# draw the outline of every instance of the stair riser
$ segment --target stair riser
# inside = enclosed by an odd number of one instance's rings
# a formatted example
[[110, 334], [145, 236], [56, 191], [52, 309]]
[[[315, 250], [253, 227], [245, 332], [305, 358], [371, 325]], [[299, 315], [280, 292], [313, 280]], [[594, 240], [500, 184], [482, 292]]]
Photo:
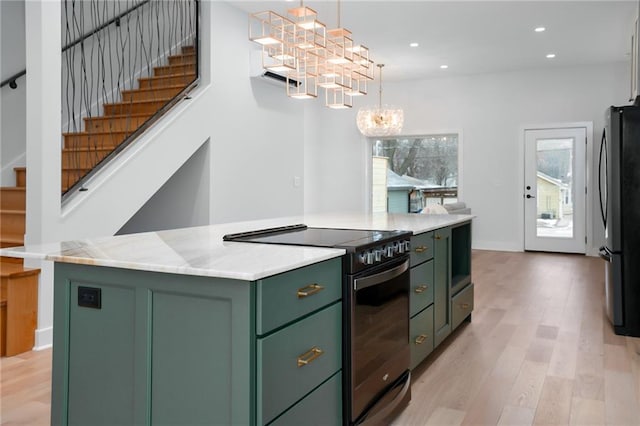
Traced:
[[195, 79], [195, 74], [191, 73], [191, 74], [178, 75], [164, 78], [143, 78], [139, 79], [139, 84], [140, 88], [144, 89], [149, 88], [157, 88], [175, 85], [187, 85]]
[[[2, 256], [0, 259], [3, 263], [23, 264], [23, 259], [19, 258], [6, 257]], [[19, 244], [15, 243], [8, 243], [0, 241], [0, 248], [11, 247], [21, 246], [24, 244], [22, 243]]]
[[153, 101], [140, 104], [126, 104], [128, 103], [116, 104], [104, 105], [104, 115], [117, 115], [136, 114], [140, 113], [149, 114], [153, 114], [166, 104], [166, 101]]
[[62, 154], [62, 168], [93, 168], [113, 150], [99, 150], [97, 151], [88, 152], [86, 151], [76, 152], [64, 151]]
[[26, 169], [15, 169], [16, 181], [16, 186], [19, 187], [26, 187]]
[[0, 234], [24, 235], [25, 231], [25, 214], [17, 214], [4, 212], [0, 212], [0, 217], [1, 221], [0, 226]]
[[193, 46], [182, 46], [181, 50], [183, 54], [186, 54], [195, 53], [195, 47]]
[[136, 101], [144, 101], [171, 98], [175, 96], [183, 90], [183, 87], [179, 87], [175, 88], [158, 88], [154, 90], [150, 91], [147, 90], [123, 92], [122, 96], [123, 102]]
[[195, 64], [186, 64], [184, 65], [167, 66], [157, 67], [154, 70], [154, 76], [162, 76], [178, 74], [193, 73], [195, 72]]
[[86, 132], [118, 132], [127, 131], [132, 132], [142, 125], [151, 115], [146, 115], [144, 116], [137, 116], [117, 118], [97, 118], [85, 119], [85, 126]]
[[79, 172], [75, 170], [62, 170], [62, 174], [61, 179], [62, 183], [61, 187], [62, 191], [65, 191], [72, 186], [77, 182], [89, 171], [87, 170], [82, 170]]
[[127, 133], [117, 132], [118, 133], [106, 134], [83, 134], [65, 135], [65, 148], [114, 148], [120, 144], [128, 135]]
[[195, 54], [185, 54], [187, 55], [175, 56], [170, 56], [169, 59], [169, 64], [172, 65], [193, 64], [195, 64], [196, 60], [195, 58]]
[[4, 189], [4, 188], [0, 190], [0, 209], [5, 210], [25, 210], [26, 206], [26, 190]]

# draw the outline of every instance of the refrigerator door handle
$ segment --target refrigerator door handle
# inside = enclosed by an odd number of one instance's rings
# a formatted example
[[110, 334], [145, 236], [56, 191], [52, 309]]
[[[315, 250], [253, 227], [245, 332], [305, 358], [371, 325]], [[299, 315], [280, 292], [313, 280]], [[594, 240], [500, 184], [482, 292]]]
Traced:
[[607, 247], [603, 246], [599, 248], [599, 256], [603, 259], [608, 262], [612, 262], [612, 258], [611, 253]]
[[[604, 161], [605, 173], [609, 174], [608, 173], [608, 163], [606, 147], [607, 146], [606, 131], [606, 127], [603, 131], [600, 148], [599, 158], [598, 175], [599, 200], [600, 206], [600, 210], [603, 224], [606, 229], [607, 222], [606, 199], [603, 206], [602, 191], [603, 188], [602, 183], [602, 176], [603, 154], [604, 151]], [[605, 179], [609, 179], [607, 175], [605, 175]]]

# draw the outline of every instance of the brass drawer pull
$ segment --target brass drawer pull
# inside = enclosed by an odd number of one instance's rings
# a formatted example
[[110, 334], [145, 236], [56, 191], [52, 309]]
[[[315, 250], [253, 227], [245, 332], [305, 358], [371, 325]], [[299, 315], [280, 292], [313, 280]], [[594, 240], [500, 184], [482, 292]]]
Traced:
[[420, 334], [415, 340], [415, 344], [418, 345], [423, 344], [426, 340], [428, 336], [424, 334]]
[[316, 346], [311, 349], [297, 358], [297, 366], [302, 367], [310, 363], [322, 355], [325, 352]]
[[426, 285], [421, 285], [417, 287], [416, 287], [414, 291], [419, 294], [422, 293], [428, 289], [428, 286]]
[[434, 238], [435, 240], [439, 240], [443, 238], [439, 235], [437, 233], [436, 235], [435, 233]]
[[459, 305], [461, 309], [468, 309], [470, 306], [470, 304], [468, 303], [462, 303]]
[[323, 286], [314, 283], [306, 286], [297, 290], [297, 296], [298, 298], [302, 298], [310, 296], [319, 292], [323, 290], [324, 288]]
[[428, 250], [428, 247], [426, 246], [419, 246], [415, 248], [415, 252], [418, 253], [422, 253]]

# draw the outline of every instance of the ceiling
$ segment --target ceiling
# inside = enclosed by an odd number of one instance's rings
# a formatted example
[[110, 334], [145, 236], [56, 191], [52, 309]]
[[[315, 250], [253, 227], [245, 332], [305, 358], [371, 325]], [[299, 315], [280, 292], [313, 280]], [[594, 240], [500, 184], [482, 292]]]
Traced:
[[[444, 77], [508, 71], [629, 61], [631, 34], [638, 1], [584, 1], [479, 1], [379, 1], [341, 0], [341, 25], [353, 32], [354, 43], [370, 47], [372, 61], [385, 64], [384, 73], [385, 81]], [[230, 0], [232, 4], [247, 12], [270, 10], [284, 14], [288, 8], [299, 6], [299, 1], [244, 1]], [[316, 9], [320, 21], [330, 28], [337, 26], [338, 0], [316, 1], [305, 1], [304, 5]], [[534, 27], [545, 26], [547, 31], [534, 33]], [[545, 58], [548, 53], [556, 53], [554, 60]], [[409, 47], [410, 42], [419, 42], [419, 47]], [[447, 69], [439, 68], [446, 63]]]

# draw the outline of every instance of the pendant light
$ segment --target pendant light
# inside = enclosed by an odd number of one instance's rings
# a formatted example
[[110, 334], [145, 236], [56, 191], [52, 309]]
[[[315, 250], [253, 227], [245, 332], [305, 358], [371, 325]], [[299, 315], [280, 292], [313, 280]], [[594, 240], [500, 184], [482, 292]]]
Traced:
[[382, 104], [382, 69], [385, 64], [377, 64], [379, 71], [379, 102], [377, 106], [361, 108], [357, 114], [357, 126], [359, 130], [364, 136], [371, 137], [390, 136], [400, 134], [404, 120], [403, 110], [399, 108], [387, 106]]

